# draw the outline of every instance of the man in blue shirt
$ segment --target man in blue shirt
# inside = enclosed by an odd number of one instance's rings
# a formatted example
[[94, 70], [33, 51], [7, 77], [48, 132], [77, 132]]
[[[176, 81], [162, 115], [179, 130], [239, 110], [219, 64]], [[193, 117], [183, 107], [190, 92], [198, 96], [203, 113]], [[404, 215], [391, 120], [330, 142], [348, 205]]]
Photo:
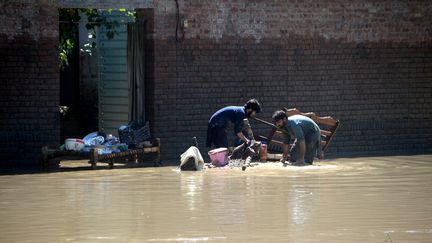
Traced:
[[273, 115], [273, 121], [278, 128], [285, 130], [288, 134], [284, 133], [283, 156], [280, 162], [285, 162], [288, 156], [289, 145], [291, 139], [294, 140], [293, 144], [290, 150], [290, 162], [296, 165], [312, 164], [315, 156], [319, 155], [321, 151], [320, 132], [319, 126], [310, 118], [302, 115], [295, 115], [287, 117], [286, 112], [282, 111], [276, 111]]
[[223, 147], [228, 148], [228, 143], [226, 134], [225, 129], [229, 121], [234, 124], [234, 132], [239, 139], [244, 142], [248, 144], [250, 140], [246, 138], [242, 132], [243, 119], [247, 117], [253, 117], [261, 111], [261, 106], [259, 102], [255, 99], [251, 99], [243, 106], [228, 106], [221, 109], [215, 112], [211, 117], [208, 123], [207, 136], [206, 146], [210, 148], [213, 143], [216, 148]]

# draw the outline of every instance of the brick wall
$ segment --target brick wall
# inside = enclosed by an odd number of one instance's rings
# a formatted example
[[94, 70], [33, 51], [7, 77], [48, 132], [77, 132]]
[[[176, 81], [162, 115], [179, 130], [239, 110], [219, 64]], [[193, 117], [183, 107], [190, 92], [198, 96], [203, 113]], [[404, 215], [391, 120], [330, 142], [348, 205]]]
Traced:
[[127, 8], [125, 9], [150, 8], [154, 6], [154, 0], [120, 0], [122, 1], [116, 0], [84, 0], [86, 1], [80, 0], [58, 0], [59, 4], [62, 8], [95, 8], [106, 9]]
[[58, 14], [56, 1], [46, 1], [1, 1], [0, 6], [0, 20], [2, 24], [0, 28], [0, 154], [0, 166], [22, 166], [37, 162], [41, 147], [45, 144], [59, 145], [59, 118], [58, 114], [59, 96], [59, 80], [57, 44], [58, 40]]
[[[304, 111], [314, 111], [319, 115], [330, 115], [341, 120], [342, 125], [328, 151], [329, 156], [354, 155], [419, 153], [430, 152], [432, 147], [432, 36], [431, 32], [432, 18], [429, 13], [432, 9], [432, 4], [425, 1], [350, 1], [276, 1], [179, 1], [180, 18], [189, 20], [182, 43], [175, 42], [176, 10], [175, 1], [157, 1], [155, 5], [155, 79], [154, 116], [157, 135], [162, 138], [164, 159], [176, 163], [178, 157], [191, 143], [191, 137], [197, 136], [203, 153], [207, 151], [204, 147], [207, 121], [213, 112], [226, 105], [243, 105], [246, 100], [252, 97], [258, 98], [262, 103], [264, 111], [260, 117], [270, 120], [272, 112], [284, 106], [298, 108]], [[266, 128], [252, 122], [255, 132], [267, 132]]]
[[[3, 1], [0, 5], [0, 25], [1, 81], [7, 86], [1, 85], [1, 131], [6, 139], [1, 141], [2, 159], [11, 159], [18, 155], [27, 159], [33, 157], [42, 142], [58, 143], [58, 120], [57, 17], [57, 7], [154, 8], [153, 32], [149, 36], [151, 58], [154, 62], [149, 71], [148, 105], [154, 134], [162, 140], [162, 157], [165, 162], [176, 164], [181, 153], [191, 145], [191, 136], [197, 136], [204, 154], [208, 151], [203, 147], [207, 122], [213, 112], [226, 105], [243, 105], [246, 100], [252, 97], [258, 98], [263, 104], [262, 118], [269, 119], [273, 111], [283, 106], [296, 107], [305, 111], [314, 111], [319, 115], [331, 115], [341, 120], [342, 125], [329, 149], [331, 156], [349, 155], [419, 153], [431, 151], [432, 139], [432, 49], [431, 18], [432, 4], [428, 1], [296, 1], [269, 1], [255, 0], [225, 1], [201, 0], [179, 0], [180, 18], [189, 21], [181, 43], [175, 41], [176, 1], [114, 1], [44, 0], [35, 2], [21, 1]], [[252, 122], [255, 132], [262, 132], [266, 130]]]

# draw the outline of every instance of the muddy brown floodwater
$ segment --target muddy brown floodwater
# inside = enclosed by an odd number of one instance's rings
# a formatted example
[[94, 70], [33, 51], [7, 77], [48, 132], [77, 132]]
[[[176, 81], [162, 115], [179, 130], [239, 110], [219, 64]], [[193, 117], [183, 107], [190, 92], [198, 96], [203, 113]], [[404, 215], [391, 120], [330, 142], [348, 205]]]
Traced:
[[180, 172], [173, 167], [87, 170], [34, 174], [6, 175], [0, 176], [0, 242], [306, 242], [432, 242], [432, 155], [355, 158], [343, 158], [321, 162], [309, 167], [284, 167], [277, 163], [265, 163], [243, 171], [239, 168], [221, 168], [209, 169], [199, 172]]

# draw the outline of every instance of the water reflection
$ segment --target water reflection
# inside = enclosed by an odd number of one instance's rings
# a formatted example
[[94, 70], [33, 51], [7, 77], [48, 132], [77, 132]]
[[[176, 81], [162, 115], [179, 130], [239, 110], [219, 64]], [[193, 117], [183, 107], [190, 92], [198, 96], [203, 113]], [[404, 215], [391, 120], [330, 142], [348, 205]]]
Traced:
[[311, 192], [297, 189], [294, 189], [288, 202], [290, 202], [289, 205], [290, 210], [291, 214], [291, 218], [294, 224], [302, 228], [302, 227], [305, 223], [305, 222], [308, 218], [308, 211], [311, 203], [307, 199], [312, 200], [311, 194], [313, 194]]
[[192, 172], [188, 171], [190, 172], [178, 172], [180, 173], [181, 181], [181, 189], [182, 195], [186, 198], [188, 206], [188, 209], [192, 211], [197, 209], [196, 208], [196, 204], [201, 204], [202, 202], [202, 198], [201, 198], [203, 187], [203, 173], [201, 172]]
[[196, 172], [180, 172], [171, 167], [155, 168], [142, 168], [114, 170], [78, 171], [59, 173], [0, 176], [0, 242], [56, 242], [67, 241], [90, 242], [196, 242], [206, 241], [221, 242], [432, 242], [432, 155], [340, 159], [307, 167], [283, 167], [278, 164], [265, 164], [242, 171], [238, 169], [215, 169]]

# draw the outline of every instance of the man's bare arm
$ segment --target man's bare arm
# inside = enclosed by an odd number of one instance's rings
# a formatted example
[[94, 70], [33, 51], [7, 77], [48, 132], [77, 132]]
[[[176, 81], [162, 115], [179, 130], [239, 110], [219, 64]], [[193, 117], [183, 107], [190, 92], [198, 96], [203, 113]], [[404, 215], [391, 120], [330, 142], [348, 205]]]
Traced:
[[248, 144], [249, 142], [249, 141], [244, 135], [242, 132], [240, 132], [236, 134], [238, 138], [242, 140], [244, 142]]
[[283, 155], [280, 161], [283, 162], [285, 162], [287, 160], [289, 149], [289, 144], [285, 144], [284, 142], [283, 147]]

